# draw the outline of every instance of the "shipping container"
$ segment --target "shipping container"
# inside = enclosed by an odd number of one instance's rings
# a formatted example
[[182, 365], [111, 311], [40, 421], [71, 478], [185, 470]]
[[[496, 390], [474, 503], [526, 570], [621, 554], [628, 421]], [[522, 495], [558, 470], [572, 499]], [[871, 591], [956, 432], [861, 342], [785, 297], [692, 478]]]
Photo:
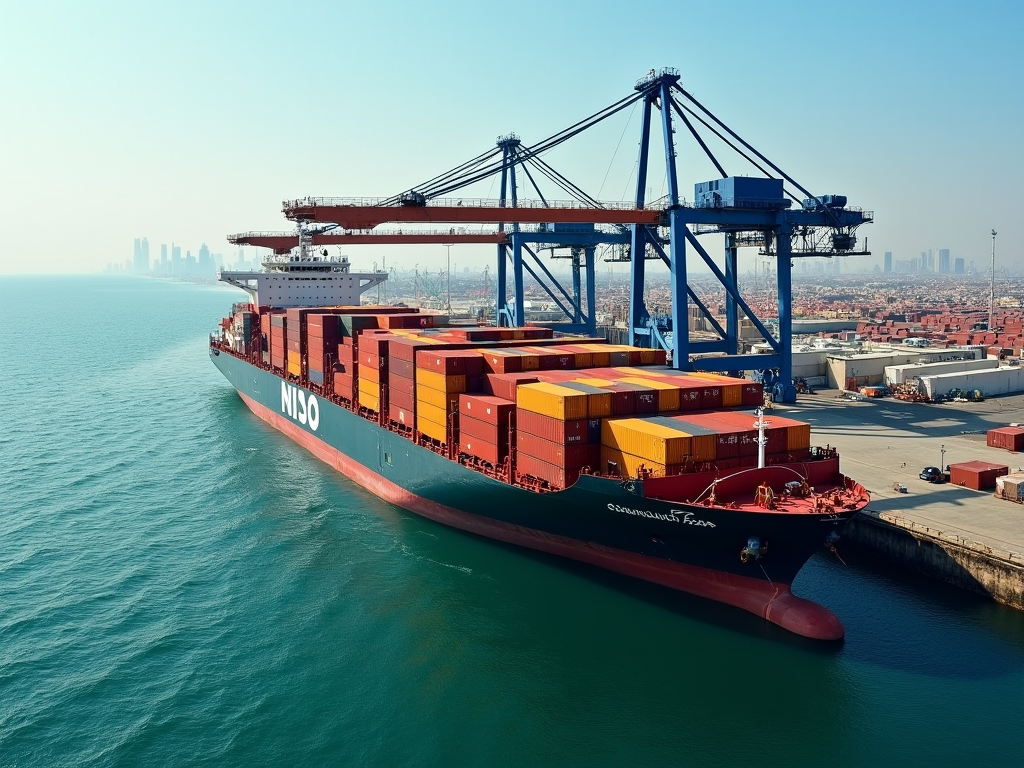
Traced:
[[976, 490], [984, 490], [995, 488], [997, 478], [1009, 474], [1009, 468], [1005, 465], [1001, 465], [983, 461], [972, 461], [950, 465], [950, 483]]
[[418, 368], [416, 375], [417, 391], [421, 386], [443, 392], [454, 393], [461, 393], [466, 391], [467, 385], [467, 379], [465, 375], [447, 375], [428, 370]]
[[531, 434], [546, 440], [563, 444], [584, 443], [591, 444], [600, 443], [601, 431], [601, 419], [575, 419], [565, 420], [520, 409], [516, 409], [516, 431]]
[[515, 402], [517, 398], [517, 388], [519, 384], [536, 383], [540, 380], [533, 373], [519, 373], [499, 374], [489, 373], [484, 375], [483, 388], [484, 393]]
[[655, 423], [649, 418], [628, 418], [624, 419], [605, 419], [602, 424], [602, 445], [620, 450], [662, 465], [680, 464], [692, 456], [692, 435], [680, 426], [670, 426], [664, 423]]
[[587, 394], [587, 408], [586, 417], [591, 418], [601, 418], [611, 416], [613, 411], [612, 406], [613, 393], [606, 389], [570, 380], [562, 382], [559, 386]]
[[443, 444], [447, 444], [447, 426], [433, 421], [425, 417], [421, 414], [417, 412], [416, 419], [416, 429], [421, 433]]
[[551, 417], [565, 420], [572, 419], [583, 419], [588, 417], [587, 406], [588, 394], [559, 385], [540, 382], [533, 384], [522, 384], [517, 389], [517, 404], [519, 408]]
[[483, 421], [507, 429], [510, 420], [515, 410], [515, 402], [491, 396], [475, 394], [462, 394], [459, 398], [459, 410], [461, 415]]
[[518, 475], [527, 475], [547, 482], [555, 489], [565, 489], [574, 484], [579, 478], [580, 470], [567, 470], [561, 467], [524, 454], [517, 457], [516, 462], [516, 467]]
[[525, 455], [568, 470], [576, 470], [587, 467], [595, 470], [599, 462], [600, 448], [597, 444], [564, 444], [545, 440], [537, 436], [517, 431], [516, 438], [517, 460]]
[[987, 446], [1003, 449], [1017, 453], [1024, 452], [1024, 429], [1016, 427], [1007, 426], [993, 429], [988, 431], [987, 436]]
[[417, 406], [424, 404], [444, 409], [446, 414], [458, 410], [460, 393], [450, 392], [445, 392], [421, 386], [417, 386], [416, 391], [416, 400]]
[[416, 351], [416, 367], [445, 375], [464, 375], [468, 378], [483, 376], [485, 362], [479, 350], [461, 350], [426, 349]]
[[996, 491], [995, 495], [1001, 498], [1024, 503], [1024, 473], [1019, 472], [996, 477]]
[[415, 427], [415, 409], [406, 407], [396, 403], [392, 396], [389, 400], [389, 419], [393, 422], [400, 424], [411, 429]]

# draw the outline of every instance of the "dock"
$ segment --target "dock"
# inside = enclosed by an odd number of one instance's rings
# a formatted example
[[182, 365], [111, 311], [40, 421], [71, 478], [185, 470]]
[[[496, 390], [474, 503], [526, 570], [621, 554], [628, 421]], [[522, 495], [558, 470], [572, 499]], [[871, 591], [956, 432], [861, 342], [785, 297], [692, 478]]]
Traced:
[[[986, 446], [986, 431], [1024, 418], [1024, 395], [995, 398], [979, 403], [909, 403], [888, 398], [854, 401], [841, 398], [838, 390], [822, 390], [788, 406], [776, 406], [776, 413], [811, 422], [815, 443], [838, 447], [844, 472], [865, 485], [872, 494], [872, 504], [846, 527], [840, 547], [851, 547], [950, 584], [988, 596], [1004, 604], [1024, 611], [1024, 505], [994, 498], [992, 491], [976, 491], [948, 484], [932, 484], [917, 477], [923, 468], [979, 459], [1008, 465], [1011, 472], [1024, 468], [1024, 455]], [[895, 482], [905, 485], [906, 494], [893, 489]]]

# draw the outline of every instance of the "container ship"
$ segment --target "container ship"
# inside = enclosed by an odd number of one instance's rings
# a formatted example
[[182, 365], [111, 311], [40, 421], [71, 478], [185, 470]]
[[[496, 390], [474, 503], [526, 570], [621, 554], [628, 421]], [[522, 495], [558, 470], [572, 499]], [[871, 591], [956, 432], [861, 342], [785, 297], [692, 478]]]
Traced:
[[223, 272], [220, 279], [248, 291], [251, 301], [235, 304], [210, 339], [210, 357], [254, 414], [378, 497], [432, 520], [490, 538], [558, 555], [735, 606], [805, 637], [834, 641], [843, 637], [843, 625], [828, 609], [792, 594], [790, 585], [800, 569], [819, 548], [832, 545], [846, 521], [869, 502], [865, 488], [841, 474], [836, 450], [811, 446], [810, 425], [754, 410], [764, 404], [761, 384], [747, 380], [670, 368], [663, 351], [610, 344], [601, 338], [559, 334], [546, 326], [492, 327], [452, 324], [446, 316], [409, 307], [360, 305], [361, 294], [387, 277], [382, 273], [353, 273], [346, 259], [303, 254], [268, 259], [264, 272]]

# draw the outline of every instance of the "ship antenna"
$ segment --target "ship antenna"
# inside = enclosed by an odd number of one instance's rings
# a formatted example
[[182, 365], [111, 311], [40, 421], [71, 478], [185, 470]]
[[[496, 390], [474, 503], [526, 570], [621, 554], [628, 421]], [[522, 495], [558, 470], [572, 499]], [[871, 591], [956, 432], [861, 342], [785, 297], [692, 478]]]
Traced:
[[757, 419], [754, 425], [758, 432], [757, 440], [758, 446], [758, 468], [765, 468], [765, 456], [767, 440], [765, 429], [771, 425], [764, 420], [764, 413], [763, 408], [758, 408], [755, 412]]

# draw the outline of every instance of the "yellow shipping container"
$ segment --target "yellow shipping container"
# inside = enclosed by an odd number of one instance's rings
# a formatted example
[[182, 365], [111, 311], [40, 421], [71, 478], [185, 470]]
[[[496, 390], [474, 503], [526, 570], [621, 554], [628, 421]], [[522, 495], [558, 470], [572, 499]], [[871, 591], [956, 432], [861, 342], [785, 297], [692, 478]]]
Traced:
[[416, 373], [417, 391], [421, 386], [434, 390], [451, 393], [466, 393], [467, 378], [464, 374], [454, 375], [446, 375], [442, 373], [421, 368], [417, 368]]
[[607, 419], [602, 422], [602, 444], [662, 465], [679, 464], [692, 454], [692, 435], [680, 429], [652, 422], [642, 418], [626, 418], [624, 419]]
[[641, 465], [646, 471], [663, 474], [667, 474], [669, 470], [667, 466], [638, 457], [607, 446], [601, 446], [600, 453], [600, 470], [605, 473], [615, 474], [616, 468], [621, 479], [635, 479], [639, 477]]
[[612, 392], [608, 390], [602, 390], [598, 387], [575, 381], [563, 383], [566, 388], [584, 392], [587, 396], [587, 418], [603, 418], [612, 415]]
[[517, 406], [522, 409], [561, 420], [582, 419], [587, 418], [587, 410], [588, 394], [555, 384], [543, 383], [521, 384], [517, 389]]
[[301, 376], [301, 368], [300, 364], [289, 359], [287, 365], [287, 369], [288, 373], [294, 376], [299, 377]]
[[622, 378], [623, 383], [629, 383], [642, 385], [658, 391], [658, 409], [660, 413], [664, 413], [678, 411], [680, 407], [680, 390], [676, 385], [651, 378], [639, 377]]
[[458, 410], [459, 397], [459, 393], [451, 393], [443, 392], [422, 386], [418, 384], [416, 390], [416, 400], [418, 406], [424, 404], [442, 409], [449, 412]]
[[421, 417], [433, 423], [443, 425], [447, 424], [449, 412], [445, 408], [417, 401], [417, 418]]
[[360, 391], [359, 396], [359, 405], [375, 412], [380, 412], [380, 396]]
[[361, 396], [362, 394], [378, 397], [380, 396], [380, 384], [377, 382], [371, 381], [364, 378], [358, 378], [358, 390]]
[[608, 367], [610, 364], [610, 353], [604, 344], [591, 343], [579, 345], [582, 348], [590, 351], [592, 355], [592, 361], [593, 367]]
[[424, 418], [421, 414], [417, 413], [416, 420], [418, 431], [442, 443], [446, 443], [447, 439], [447, 427]]
[[799, 424], [797, 425], [790, 425], [787, 430], [787, 450], [791, 451], [808, 449], [810, 446], [810, 424]]

